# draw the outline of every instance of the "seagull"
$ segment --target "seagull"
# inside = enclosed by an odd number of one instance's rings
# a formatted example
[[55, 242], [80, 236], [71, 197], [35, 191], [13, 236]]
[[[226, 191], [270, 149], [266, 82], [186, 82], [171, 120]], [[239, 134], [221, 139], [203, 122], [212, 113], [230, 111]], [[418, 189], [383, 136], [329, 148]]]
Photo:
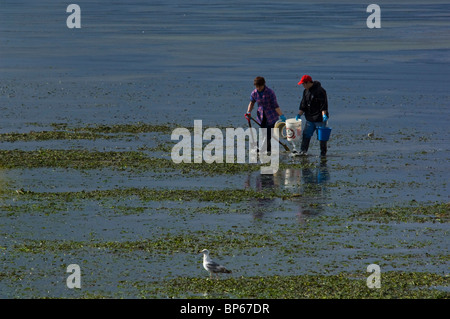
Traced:
[[213, 272], [215, 275], [216, 273], [217, 278], [219, 277], [218, 273], [232, 273], [232, 271], [228, 270], [223, 266], [211, 260], [209, 256], [209, 252], [207, 249], [203, 249], [200, 253], [203, 253], [203, 266], [210, 274], [210, 278], [212, 279]]

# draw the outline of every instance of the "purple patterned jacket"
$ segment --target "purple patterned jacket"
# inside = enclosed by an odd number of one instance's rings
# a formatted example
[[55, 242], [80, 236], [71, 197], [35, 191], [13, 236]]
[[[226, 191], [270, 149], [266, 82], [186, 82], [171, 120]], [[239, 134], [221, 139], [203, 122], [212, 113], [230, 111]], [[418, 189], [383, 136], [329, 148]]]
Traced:
[[266, 86], [262, 92], [258, 92], [256, 88], [251, 94], [251, 101], [258, 103], [257, 118], [260, 124], [262, 123], [263, 119], [263, 114], [265, 117], [267, 122], [267, 126], [273, 125], [279, 118], [279, 114], [274, 110], [279, 107], [276, 96], [273, 90]]

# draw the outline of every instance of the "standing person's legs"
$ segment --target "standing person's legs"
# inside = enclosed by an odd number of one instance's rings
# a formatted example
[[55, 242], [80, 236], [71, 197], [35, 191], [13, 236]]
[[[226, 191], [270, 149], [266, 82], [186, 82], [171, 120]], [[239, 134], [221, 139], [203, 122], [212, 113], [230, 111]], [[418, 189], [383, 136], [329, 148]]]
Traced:
[[315, 125], [315, 123], [307, 121], [306, 122], [305, 127], [304, 127], [302, 135], [301, 149], [301, 153], [302, 155], [306, 155], [307, 151], [308, 151], [311, 138], [313, 135], [316, 128]]
[[[327, 150], [327, 141], [319, 141], [320, 145], [320, 155], [322, 156], [326, 156]], [[314, 124], [316, 124], [316, 127], [324, 127], [325, 125], [325, 123], [323, 122], [318, 122]]]
[[326, 156], [327, 150], [327, 141], [320, 141], [320, 144], [321, 156]]
[[271, 129], [274, 128], [274, 124], [270, 125], [267, 125], [267, 121], [265, 116], [264, 115], [261, 125], [262, 130], [263, 128], [263, 141], [261, 147], [262, 150], [266, 149], [264, 147], [266, 144], [267, 146], [266, 151], [269, 152], [271, 152]]
[[271, 139], [272, 129], [274, 128], [274, 124], [270, 125], [268, 125], [266, 126], [267, 132], [267, 152], [271, 152]]

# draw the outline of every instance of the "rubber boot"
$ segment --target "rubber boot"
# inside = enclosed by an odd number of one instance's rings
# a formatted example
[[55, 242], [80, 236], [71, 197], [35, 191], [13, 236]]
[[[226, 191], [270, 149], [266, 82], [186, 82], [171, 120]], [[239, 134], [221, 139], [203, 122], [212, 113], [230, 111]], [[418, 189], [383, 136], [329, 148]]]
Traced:
[[320, 141], [320, 151], [321, 151], [320, 155], [322, 156], [326, 156], [327, 150], [327, 142], [325, 141]]
[[306, 154], [308, 150], [311, 138], [302, 137], [304, 138], [302, 138], [301, 147], [301, 154], [306, 155]]

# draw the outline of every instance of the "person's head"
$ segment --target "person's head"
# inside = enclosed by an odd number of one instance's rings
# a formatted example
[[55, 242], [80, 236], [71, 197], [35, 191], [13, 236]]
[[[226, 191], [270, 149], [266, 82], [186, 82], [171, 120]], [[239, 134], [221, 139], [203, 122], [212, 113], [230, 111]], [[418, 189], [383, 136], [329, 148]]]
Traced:
[[307, 75], [303, 75], [300, 81], [299, 83], [298, 81], [298, 85], [304, 85], [302, 86], [306, 89], [308, 89], [313, 85], [313, 81], [311, 77], [312, 76]]
[[254, 79], [254, 85], [259, 92], [263, 91], [265, 86], [265, 81], [264, 77], [261, 77], [259, 76]]

